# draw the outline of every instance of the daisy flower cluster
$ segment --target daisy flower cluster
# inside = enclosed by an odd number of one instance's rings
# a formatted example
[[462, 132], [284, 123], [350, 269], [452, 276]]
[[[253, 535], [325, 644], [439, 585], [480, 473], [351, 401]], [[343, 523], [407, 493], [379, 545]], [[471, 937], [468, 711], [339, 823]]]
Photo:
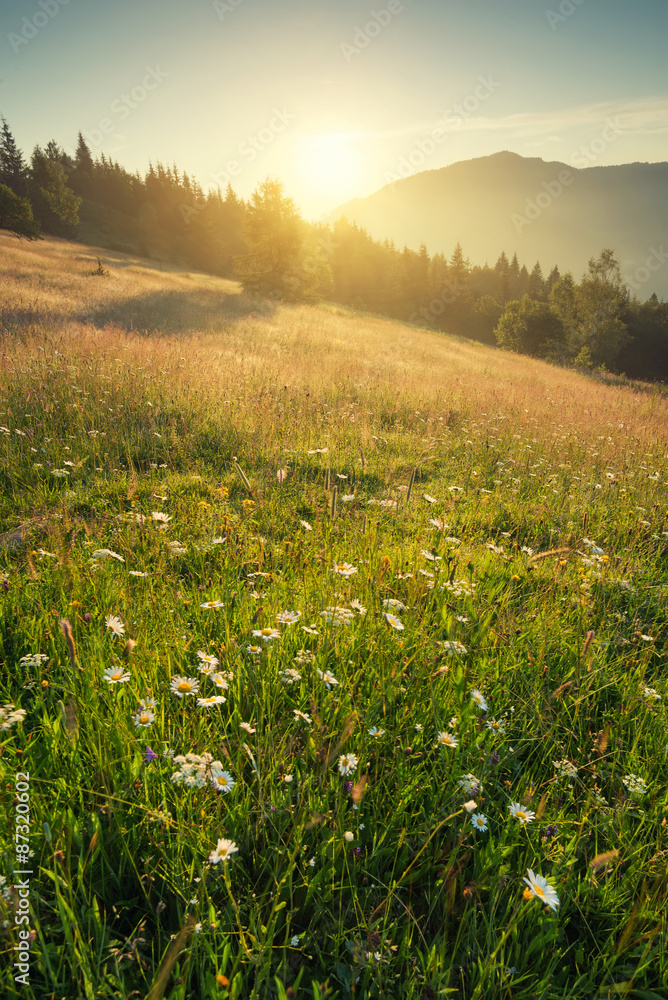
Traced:
[[219, 792], [228, 793], [232, 790], [235, 784], [234, 778], [223, 766], [220, 760], [214, 760], [210, 752], [199, 755], [191, 753], [184, 755], [175, 755], [172, 761], [180, 766], [171, 776], [172, 782], [177, 785], [182, 785], [187, 788], [203, 788], [206, 784], [210, 784]]

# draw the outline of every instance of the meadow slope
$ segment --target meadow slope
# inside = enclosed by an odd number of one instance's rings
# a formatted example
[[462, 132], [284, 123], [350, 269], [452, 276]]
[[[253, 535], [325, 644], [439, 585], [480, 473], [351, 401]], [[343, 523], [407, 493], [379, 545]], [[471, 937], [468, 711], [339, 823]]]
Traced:
[[[2, 855], [0, 980], [7, 996], [40, 997], [273, 997], [494, 998], [666, 997], [668, 989], [668, 732], [666, 675], [668, 516], [668, 400], [657, 387], [611, 384], [523, 357], [336, 307], [290, 306], [244, 296], [236, 283], [57, 240], [26, 244], [0, 233], [0, 560]], [[17, 879], [30, 861], [30, 911], [18, 895]], [[30, 970], [17, 982], [16, 953]], [[93, 275], [99, 252], [106, 274]]]

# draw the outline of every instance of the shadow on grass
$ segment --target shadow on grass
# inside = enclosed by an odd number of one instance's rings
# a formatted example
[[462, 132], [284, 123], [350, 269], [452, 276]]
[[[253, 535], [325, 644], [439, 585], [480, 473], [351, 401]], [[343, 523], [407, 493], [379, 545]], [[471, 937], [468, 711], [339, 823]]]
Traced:
[[241, 319], [246, 316], [272, 316], [276, 308], [276, 303], [251, 299], [239, 293], [225, 293], [218, 291], [196, 288], [186, 291], [173, 289], [153, 292], [105, 305], [88, 314], [87, 320], [100, 327], [104, 327], [111, 323], [131, 331], [151, 333], [155, 332], [177, 334], [201, 333], [218, 330], [222, 326]]
[[[68, 312], [37, 301], [23, 301], [0, 306], [0, 331], [19, 336], [31, 329], [48, 327], [51, 331], [71, 323], [90, 323], [101, 329], [111, 325], [139, 333], [190, 334], [217, 331], [247, 317], [270, 318], [276, 310], [277, 302], [247, 297], [240, 293], [195, 288], [191, 290], [159, 290], [91, 307], [84, 302], [78, 304], [75, 312]], [[107, 279], [90, 277], [90, 281]]]
[[275, 311], [277, 303], [249, 298], [240, 293], [224, 293], [220, 291], [197, 288], [192, 290], [159, 290], [107, 304], [94, 310], [81, 318], [102, 328], [112, 323], [129, 331], [152, 333], [183, 334], [212, 331], [248, 316], [257, 317], [271, 317]]

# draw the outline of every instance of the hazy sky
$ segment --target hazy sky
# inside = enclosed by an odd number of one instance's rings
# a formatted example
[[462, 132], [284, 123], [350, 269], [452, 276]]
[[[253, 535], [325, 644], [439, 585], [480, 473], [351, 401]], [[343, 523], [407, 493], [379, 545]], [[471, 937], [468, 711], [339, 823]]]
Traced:
[[145, 170], [150, 160], [174, 163], [196, 176], [204, 188], [228, 182], [244, 197], [267, 175], [279, 177], [304, 214], [312, 219], [352, 197], [369, 194], [395, 177], [502, 150], [578, 165], [668, 160], [668, 76], [666, 72], [667, 0], [379, 0], [375, 3], [334, 0], [0, 0], [0, 107], [25, 154], [52, 138], [66, 148], [74, 148], [79, 129], [86, 133], [93, 153], [110, 155], [131, 170]]

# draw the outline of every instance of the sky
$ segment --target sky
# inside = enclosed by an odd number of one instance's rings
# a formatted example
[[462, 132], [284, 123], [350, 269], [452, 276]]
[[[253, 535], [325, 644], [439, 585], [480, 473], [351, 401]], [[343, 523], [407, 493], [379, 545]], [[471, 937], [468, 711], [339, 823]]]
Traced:
[[95, 156], [103, 152], [130, 170], [146, 171], [150, 161], [174, 164], [196, 177], [205, 190], [229, 184], [245, 199], [265, 177], [278, 177], [305, 217], [315, 220], [351, 198], [366, 196], [399, 177], [504, 150], [576, 166], [668, 161], [668, 77], [665, 56], [668, 22], [667, 0], [379, 0], [372, 2], [304, 0], [0, 0], [0, 109], [25, 155], [52, 139], [72, 151], [81, 130]]

